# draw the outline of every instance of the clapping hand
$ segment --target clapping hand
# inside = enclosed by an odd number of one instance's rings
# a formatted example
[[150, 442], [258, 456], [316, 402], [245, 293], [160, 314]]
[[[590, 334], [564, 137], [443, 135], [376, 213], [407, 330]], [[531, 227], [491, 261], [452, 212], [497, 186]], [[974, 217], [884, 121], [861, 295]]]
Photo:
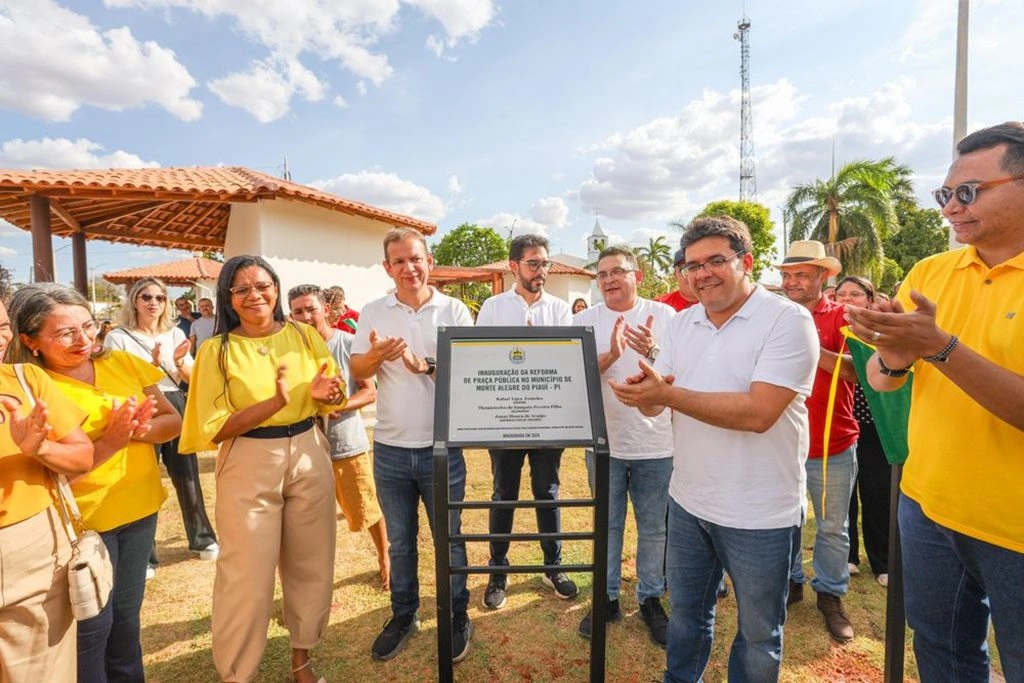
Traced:
[[369, 351], [380, 363], [397, 360], [402, 357], [408, 346], [402, 337], [380, 337], [375, 329], [370, 331], [369, 340], [371, 346]]
[[[117, 399], [113, 399], [112, 408], [109, 415], [105, 432], [99, 440], [103, 442], [114, 452], [126, 447], [140, 425], [135, 416], [138, 406], [135, 397], [130, 397], [121, 404]], [[147, 397], [147, 401], [152, 400]]]
[[654, 342], [652, 332], [652, 327], [654, 319], [653, 315], [649, 315], [644, 325], [634, 327], [626, 325], [624, 331], [625, 342], [635, 351], [640, 355], [645, 358], [649, 357], [654, 346]]
[[343, 403], [345, 396], [345, 386], [343, 381], [340, 376], [331, 377], [327, 377], [328, 364], [325, 362], [321, 366], [311, 382], [310, 387], [310, 392], [313, 399], [328, 405], [335, 405]]
[[156, 411], [156, 400], [151, 396], [147, 396], [142, 403], [138, 405], [135, 411], [134, 420], [137, 424], [131, 435], [133, 439], [140, 440], [152, 429], [151, 421]]
[[2, 394], [0, 398], [0, 405], [7, 414], [0, 413], [0, 423], [8, 421], [12, 439], [25, 457], [36, 458], [50, 431], [47, 408], [43, 402], [37, 401], [32, 410], [25, 416], [20, 415], [21, 400], [13, 396]]
[[661, 392], [666, 388], [671, 387], [674, 382], [674, 376], [670, 375], [662, 377], [646, 360], [639, 360], [640, 373], [626, 378], [624, 384], [609, 380], [609, 385], [618, 400], [624, 404], [631, 407], [646, 408], [666, 405]]
[[191, 349], [191, 340], [186, 339], [176, 346], [173, 353], [173, 360], [175, 367], [178, 367], [189, 353]]

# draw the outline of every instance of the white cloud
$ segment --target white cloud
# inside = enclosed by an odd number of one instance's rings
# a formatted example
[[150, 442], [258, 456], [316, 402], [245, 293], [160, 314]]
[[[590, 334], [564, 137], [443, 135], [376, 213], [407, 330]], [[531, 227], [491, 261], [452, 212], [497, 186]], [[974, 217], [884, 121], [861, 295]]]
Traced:
[[209, 83], [209, 87], [224, 103], [244, 109], [260, 122], [265, 123], [273, 121], [287, 114], [292, 97], [297, 94], [307, 101], [317, 101], [324, 98], [326, 85], [295, 59], [273, 58], [253, 62], [248, 71], [233, 73]]
[[448, 192], [454, 195], [461, 194], [464, 189], [457, 175], [452, 175], [449, 179], [447, 184]]
[[490, 227], [504, 237], [512, 237], [524, 234], [536, 234], [548, 237], [548, 226], [540, 223], [527, 216], [518, 213], [500, 212], [488, 217], [478, 219], [472, 222], [482, 227]]
[[553, 228], [561, 228], [566, 226], [568, 222], [568, 216], [569, 210], [564, 200], [560, 197], [545, 197], [537, 200], [532, 206], [530, 210], [530, 216], [538, 223]]
[[8, 247], [0, 246], [0, 256], [13, 256], [18, 254], [17, 250]]
[[333, 104], [337, 107], [343, 109], [348, 108], [349, 104], [341, 95], [336, 95], [333, 100]]
[[356, 89], [359, 95], [364, 96], [367, 94], [367, 87], [365, 81], [361, 80], [356, 83]]
[[[226, 18], [244, 35], [267, 49], [270, 56], [250, 66], [249, 71], [233, 73], [213, 81], [210, 86], [226, 103], [244, 108], [262, 121], [274, 120], [286, 113], [292, 96], [297, 94], [313, 102], [320, 97], [310, 97], [310, 91], [325, 88], [299, 61], [307, 53], [319, 59], [337, 62], [360, 80], [357, 90], [364, 95], [367, 81], [379, 86], [394, 74], [394, 69], [379, 45], [381, 38], [395, 31], [399, 22], [402, 3], [416, 8], [423, 14], [441, 24], [445, 37], [431, 36], [426, 44], [440, 57], [447, 48], [476, 39], [480, 31], [492, 21], [496, 10], [493, 0], [300, 0], [285, 2], [276, 0], [103, 0], [108, 7], [135, 7], [152, 10], [182, 10], [199, 14], [210, 20]], [[244, 95], [243, 87], [254, 86], [273, 101], [261, 106], [258, 94]], [[306, 73], [300, 78], [295, 74], [297, 67]], [[275, 79], [268, 71], [277, 72]]]
[[426, 188], [404, 179], [395, 174], [365, 171], [353, 174], [345, 174], [335, 178], [311, 182], [311, 186], [345, 197], [435, 223], [446, 214], [446, 208], [444, 202]]
[[24, 140], [16, 138], [3, 143], [0, 147], [0, 166], [14, 168], [50, 169], [56, 168], [73, 169], [133, 168], [159, 167], [159, 162], [142, 160], [138, 155], [120, 150], [104, 154], [104, 145], [85, 138], [73, 140], [62, 138], [44, 138], [36, 140]]
[[82, 105], [116, 111], [156, 104], [180, 119], [190, 121], [201, 117], [202, 104], [188, 95], [196, 83], [174, 53], [152, 41], [139, 42], [128, 27], [100, 30], [86, 17], [58, 5], [52, 0], [6, 0], [0, 12], [0, 106], [48, 121], [67, 121]]
[[[775, 83], [752, 89], [757, 200], [771, 208], [781, 204], [793, 185], [829, 176], [834, 141], [837, 166], [855, 159], [878, 159], [889, 155], [919, 171], [914, 184], [922, 198], [934, 175], [940, 177], [948, 161], [949, 122], [921, 123], [914, 121], [909, 95], [918, 86], [910, 79], [884, 83], [871, 93], [835, 101], [815, 102], [785, 78]], [[686, 104], [677, 116], [657, 118], [578, 151], [594, 155], [591, 174], [569, 198], [580, 200], [580, 210], [616, 219], [656, 223], [658, 229], [671, 220], [688, 219], [710, 201], [738, 197], [740, 91], [721, 93], [706, 89], [700, 98]], [[815, 115], [804, 116], [803, 108], [814, 110]]]

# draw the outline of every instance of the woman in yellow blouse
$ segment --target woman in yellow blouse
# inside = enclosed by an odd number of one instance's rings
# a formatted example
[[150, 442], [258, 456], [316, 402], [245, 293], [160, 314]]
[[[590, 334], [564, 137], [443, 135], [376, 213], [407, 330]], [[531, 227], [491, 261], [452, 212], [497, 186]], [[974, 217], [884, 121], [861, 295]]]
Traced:
[[9, 309], [14, 335], [7, 357], [10, 362], [35, 363], [43, 368], [61, 392], [88, 414], [82, 427], [94, 446], [94, 462], [89, 472], [71, 482], [85, 527], [99, 532], [109, 552], [113, 568], [113, 589], [107, 605], [96, 617], [78, 623], [78, 681], [101, 682], [109, 680], [144, 681], [139, 615], [144, 594], [146, 567], [155, 532], [156, 514], [166, 496], [153, 455], [153, 444], [166, 441], [179, 433], [182, 420], [157, 387], [164, 372], [129, 353], [101, 349], [95, 342], [97, 327], [86, 300], [75, 289], [47, 283], [24, 286], [10, 298]]
[[[0, 546], [0, 679], [13, 683], [74, 680], [76, 673], [76, 629], [70, 605], [67, 566], [71, 551], [69, 539], [61, 517], [53, 505], [54, 472], [74, 477], [87, 471], [92, 463], [94, 447], [80, 426], [86, 415], [57, 389], [47, 375], [34, 366], [24, 366], [25, 380], [37, 404], [32, 408], [12, 365], [0, 365]], [[0, 359], [4, 355], [13, 335], [6, 308], [0, 301]]]
[[329, 620], [332, 595], [336, 527], [332, 469], [325, 436], [315, 426], [316, 416], [331, 413], [345, 404], [345, 386], [325, 342], [313, 327], [285, 321], [280, 295], [280, 280], [269, 264], [259, 256], [235, 256], [223, 265], [217, 287], [217, 310], [215, 335], [201, 346], [192, 373], [179, 451], [186, 453], [219, 447], [216, 469], [216, 516], [221, 547], [214, 586], [212, 625], [214, 663], [224, 681], [249, 681], [256, 677], [266, 642], [273, 601], [275, 569], [280, 568], [285, 624], [291, 635], [293, 677], [300, 683], [315, 681], [307, 653], [318, 641]]

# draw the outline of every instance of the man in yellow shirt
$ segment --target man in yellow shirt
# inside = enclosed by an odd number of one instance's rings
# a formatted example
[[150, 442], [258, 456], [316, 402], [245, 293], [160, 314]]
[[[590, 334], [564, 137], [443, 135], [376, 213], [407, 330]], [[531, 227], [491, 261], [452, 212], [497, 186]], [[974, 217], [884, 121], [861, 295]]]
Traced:
[[989, 681], [988, 624], [991, 617], [1006, 680], [1024, 681], [1024, 507], [1019, 499], [1024, 475], [1024, 287], [1024, 123], [1010, 122], [974, 132], [961, 141], [943, 186], [933, 193], [959, 242], [969, 246], [925, 259], [910, 270], [890, 313], [851, 308], [847, 311], [854, 331], [879, 349], [867, 365], [870, 384], [879, 391], [898, 389], [912, 368], [915, 374], [908, 432], [909, 456], [905, 467], [899, 511], [908, 622], [914, 633], [914, 650], [922, 681]]

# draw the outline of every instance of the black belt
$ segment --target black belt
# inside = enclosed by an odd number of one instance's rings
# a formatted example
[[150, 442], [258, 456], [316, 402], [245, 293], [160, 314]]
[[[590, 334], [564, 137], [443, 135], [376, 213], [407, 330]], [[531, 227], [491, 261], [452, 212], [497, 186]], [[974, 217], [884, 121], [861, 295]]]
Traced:
[[262, 427], [255, 428], [243, 434], [243, 437], [262, 439], [283, 438], [297, 436], [307, 431], [313, 427], [315, 423], [315, 418], [311, 417], [289, 425]]

